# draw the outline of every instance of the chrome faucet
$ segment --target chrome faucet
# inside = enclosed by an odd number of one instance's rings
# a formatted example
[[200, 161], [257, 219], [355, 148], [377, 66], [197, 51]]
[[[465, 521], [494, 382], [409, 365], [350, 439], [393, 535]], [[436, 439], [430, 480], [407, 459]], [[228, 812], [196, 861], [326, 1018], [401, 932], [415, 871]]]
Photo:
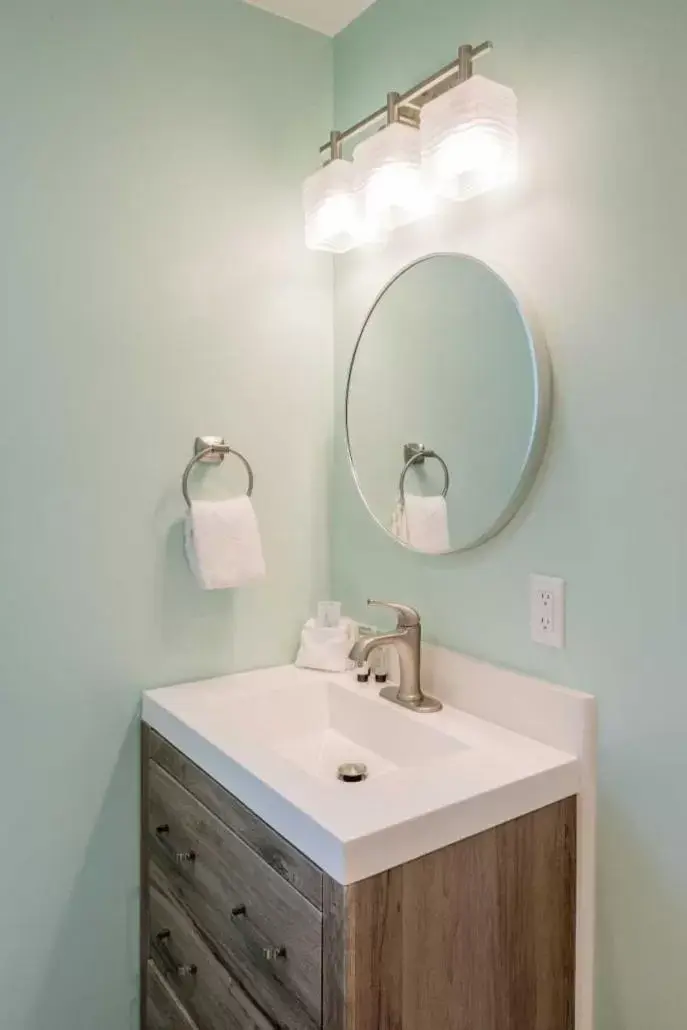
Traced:
[[441, 702], [424, 694], [421, 685], [421, 622], [419, 613], [413, 608], [402, 604], [378, 601], [369, 599], [367, 604], [389, 608], [397, 614], [397, 628], [392, 632], [370, 636], [357, 641], [350, 652], [350, 658], [359, 663], [366, 661], [373, 650], [385, 646], [393, 646], [399, 654], [400, 680], [398, 687], [394, 686], [385, 687], [380, 692], [380, 696], [392, 702], [419, 713], [433, 713], [442, 709]]

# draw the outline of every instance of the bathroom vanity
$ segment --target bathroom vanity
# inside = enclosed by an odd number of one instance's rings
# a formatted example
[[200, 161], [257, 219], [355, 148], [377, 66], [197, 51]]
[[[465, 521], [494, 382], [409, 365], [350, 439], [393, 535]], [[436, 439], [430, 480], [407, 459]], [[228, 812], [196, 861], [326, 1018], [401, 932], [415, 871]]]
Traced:
[[[379, 646], [395, 649], [394, 682], [380, 691], [345, 674], [312, 673], [285, 666], [148, 692], [143, 699], [142, 1030], [591, 1030], [593, 1021], [595, 718], [593, 698], [422, 644], [418, 611], [396, 602], [397, 627], [358, 639], [350, 655], [362, 663]], [[515, 518], [535, 482], [546, 448], [552, 408], [552, 367], [542, 331], [498, 272], [467, 254], [428, 254], [400, 270], [380, 291], [362, 325], [345, 381], [346, 446], [353, 480], [371, 519], [403, 548], [436, 555], [465, 552], [486, 544]], [[197, 460], [213, 459], [212, 440], [199, 440], [183, 481]], [[363, 775], [359, 782], [342, 782], [336, 774]]]
[[[576, 946], [577, 814], [582, 765], [579, 758], [450, 707], [444, 691], [445, 711], [431, 716], [414, 715], [380, 700], [374, 688], [360, 688], [350, 677], [306, 673], [286, 667], [150, 692], [144, 696], [142, 804], [142, 1026], [148, 1030], [317, 1030], [571, 1030], [574, 1026]], [[349, 785], [336, 779], [336, 766], [343, 757], [365, 761], [369, 779]], [[246, 716], [239, 728], [232, 713], [243, 710]]]

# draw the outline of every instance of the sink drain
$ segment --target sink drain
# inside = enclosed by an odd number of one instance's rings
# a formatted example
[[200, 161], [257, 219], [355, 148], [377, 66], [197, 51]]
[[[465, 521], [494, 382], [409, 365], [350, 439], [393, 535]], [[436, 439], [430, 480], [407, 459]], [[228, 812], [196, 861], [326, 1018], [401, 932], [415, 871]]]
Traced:
[[343, 763], [338, 767], [337, 776], [341, 781], [348, 783], [355, 783], [360, 782], [366, 779], [368, 774], [367, 768], [364, 763]]

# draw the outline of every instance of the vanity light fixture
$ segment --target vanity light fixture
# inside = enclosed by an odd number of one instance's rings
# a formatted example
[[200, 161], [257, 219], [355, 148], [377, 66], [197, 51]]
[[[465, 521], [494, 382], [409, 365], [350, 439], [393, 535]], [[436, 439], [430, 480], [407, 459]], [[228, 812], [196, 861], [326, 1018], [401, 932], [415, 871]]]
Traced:
[[513, 181], [517, 174], [517, 101], [514, 91], [508, 87], [479, 75], [472, 75], [472, 48], [468, 46], [459, 50], [460, 83], [429, 102], [422, 112], [421, 130], [423, 166], [429, 187], [438, 194], [453, 200], [463, 200]]
[[[389, 93], [385, 105], [342, 132], [332, 132], [329, 141], [319, 148], [327, 163], [305, 181], [303, 191], [307, 247], [342, 253], [364, 243], [381, 240], [387, 231], [430, 213], [437, 195], [460, 201], [514, 180], [517, 170], [517, 106], [514, 92], [507, 87], [472, 73], [474, 61], [493, 48], [488, 40], [477, 46], [461, 45], [456, 59], [403, 94]], [[384, 120], [383, 128], [356, 146], [352, 162], [343, 158], [342, 145]]]
[[353, 163], [342, 158], [340, 135], [332, 131], [330, 143], [331, 158], [322, 168], [306, 179], [303, 185], [303, 199], [306, 245], [309, 249], [343, 253], [365, 242], [370, 241], [371, 236], [365, 221], [360, 197], [357, 190]]
[[363, 206], [363, 216], [376, 235], [382, 235], [398, 226], [412, 222], [429, 213], [434, 200], [426, 188], [422, 171], [419, 121], [416, 115], [407, 109], [402, 113], [399, 103], [399, 94], [392, 92], [387, 97], [387, 125], [357, 145], [352, 155]]

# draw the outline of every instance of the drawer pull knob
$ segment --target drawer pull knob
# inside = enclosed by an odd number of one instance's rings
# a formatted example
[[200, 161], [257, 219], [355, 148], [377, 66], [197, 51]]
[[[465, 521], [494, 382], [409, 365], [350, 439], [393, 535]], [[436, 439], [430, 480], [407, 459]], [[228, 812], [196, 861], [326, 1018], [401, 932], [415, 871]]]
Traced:
[[234, 918], [244, 917], [246, 914], [246, 906], [242, 904], [231, 909], [231, 917]]
[[[171, 856], [176, 863], [180, 865], [194, 862], [196, 858], [196, 853], [192, 850], [186, 851], [171, 851]], [[167, 839], [170, 832], [170, 828], [169, 824], [161, 824], [155, 828], [155, 834], [160, 840]], [[165, 848], [169, 851], [171, 845], [165, 842]]]
[[155, 934], [155, 939], [157, 943], [164, 946], [162, 949], [163, 953], [173, 968], [174, 973], [181, 979], [191, 976], [197, 975], [197, 966], [194, 964], [183, 964], [175, 962], [172, 958], [164, 943], [170, 940], [172, 935], [170, 929], [166, 928], [159, 931]]
[[189, 965], [178, 965], [176, 968], [176, 974], [181, 978], [185, 978], [189, 976], [195, 976], [197, 973], [197, 967], [194, 963]]
[[280, 947], [267, 947], [262, 949], [263, 955], [269, 961], [274, 961], [278, 959], [285, 959], [287, 955], [287, 951], [286, 947], [282, 946]]

